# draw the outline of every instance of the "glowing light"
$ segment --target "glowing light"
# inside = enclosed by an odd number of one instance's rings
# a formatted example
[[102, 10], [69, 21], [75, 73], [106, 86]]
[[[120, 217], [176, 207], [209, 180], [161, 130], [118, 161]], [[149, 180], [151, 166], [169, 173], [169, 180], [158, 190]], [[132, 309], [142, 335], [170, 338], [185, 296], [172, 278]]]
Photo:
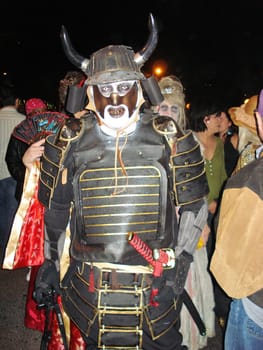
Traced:
[[167, 70], [167, 62], [163, 60], [158, 60], [154, 62], [152, 69], [154, 75], [159, 78], [165, 75]]
[[156, 67], [154, 71], [155, 75], [159, 76], [162, 75], [163, 71], [161, 67]]

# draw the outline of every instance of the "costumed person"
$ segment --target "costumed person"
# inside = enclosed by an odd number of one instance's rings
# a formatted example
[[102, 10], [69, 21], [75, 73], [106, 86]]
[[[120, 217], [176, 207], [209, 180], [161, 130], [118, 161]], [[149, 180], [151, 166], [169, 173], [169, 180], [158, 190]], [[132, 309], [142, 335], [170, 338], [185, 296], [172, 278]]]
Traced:
[[[63, 311], [80, 331], [88, 349], [108, 348], [115, 349], [175, 350], [184, 348], [179, 330], [180, 322], [181, 298], [189, 266], [202, 230], [207, 220], [207, 209], [206, 196], [208, 191], [203, 158], [190, 130], [182, 133], [172, 118], [140, 113], [140, 108], [144, 101], [143, 88], [153, 100], [159, 91], [151, 79], [147, 80], [140, 70], [157, 45], [158, 35], [154, 18], [150, 14], [150, 36], [144, 48], [136, 53], [129, 47], [121, 45], [111, 45], [94, 52], [89, 60], [76, 52], [71, 43], [66, 29], [62, 26], [62, 41], [65, 53], [71, 62], [87, 74], [88, 115], [79, 119], [70, 119], [62, 128], [58, 134], [47, 137], [44, 154], [41, 164], [39, 200], [45, 207], [44, 223], [45, 227], [45, 260], [38, 273], [35, 288], [35, 298], [39, 304], [45, 302], [46, 296], [54, 292], [61, 296]], [[180, 206], [180, 222], [178, 226], [175, 206]], [[177, 152], [172, 156], [175, 143]]]
[[[242, 168], [234, 175], [229, 178], [225, 187], [220, 208], [217, 232], [217, 238], [215, 251], [212, 257], [210, 269], [220, 285], [232, 300], [225, 333], [224, 349], [229, 350], [238, 349], [242, 350], [263, 349], [263, 272], [262, 267], [263, 263], [262, 246], [263, 248], [262, 215], [263, 204], [262, 181], [263, 163], [262, 146], [258, 148], [257, 157], [259, 157]], [[259, 136], [263, 142], [263, 123], [262, 119], [263, 101], [261, 101], [261, 113], [257, 112], [255, 114]]]
[[261, 141], [257, 133], [256, 122], [255, 123], [254, 111], [256, 110], [258, 101], [258, 95], [253, 95], [244, 103], [238, 107], [233, 107], [229, 108], [229, 113], [233, 122], [237, 125], [239, 129], [238, 134], [239, 140], [238, 145], [239, 157], [235, 168], [233, 172], [234, 174], [252, 161], [256, 159], [256, 151], [261, 145]]
[[[197, 350], [207, 345], [207, 338], [215, 335], [213, 311], [214, 302], [213, 301], [213, 292], [210, 274], [207, 270], [207, 263], [206, 253], [206, 248], [204, 244], [197, 244], [196, 249], [193, 255], [193, 261], [190, 266], [185, 286], [185, 291], [183, 294], [183, 304], [180, 316], [181, 324], [180, 331], [183, 337], [183, 343], [190, 350]], [[175, 76], [166, 76], [158, 81], [164, 99], [160, 104], [157, 109], [161, 115], [170, 116], [176, 121], [181, 129], [185, 131], [187, 123], [185, 109], [185, 98], [184, 89], [181, 81]], [[201, 237], [209, 234], [210, 230], [209, 226], [205, 224]], [[191, 304], [189, 305], [188, 295], [191, 299]], [[176, 207], [179, 214], [180, 212], [180, 207]], [[196, 309], [195, 313], [192, 311], [194, 306]], [[178, 220], [180, 220], [180, 216], [178, 213]], [[199, 242], [203, 242], [201, 238]]]
[[[36, 275], [43, 258], [42, 250], [44, 233], [42, 226], [43, 206], [38, 202], [36, 189], [39, 175], [39, 163], [44, 150], [44, 138], [39, 141], [33, 141], [58, 131], [65, 119], [72, 117], [80, 118], [86, 112], [84, 108], [87, 100], [86, 93], [84, 86], [86, 75], [80, 70], [72, 70], [67, 72], [65, 76], [59, 83], [58, 93], [60, 112], [47, 111], [47, 104], [39, 98], [28, 99], [25, 104], [25, 111], [28, 121], [21, 123], [14, 129], [10, 139], [6, 156], [6, 161], [11, 173], [17, 179], [17, 188], [16, 193], [19, 203], [22, 195], [22, 202], [16, 215], [12, 231], [12, 236], [9, 242], [3, 267], [9, 269], [13, 269], [28, 266], [29, 272], [26, 277], [29, 282], [25, 310], [24, 325], [28, 328], [43, 332], [41, 347], [48, 346], [48, 350], [60, 350], [63, 346], [63, 340], [60, 335], [59, 327], [53, 305], [58, 305], [57, 301], [49, 296], [48, 304], [39, 308], [33, 297], [33, 293]], [[71, 349], [84, 349], [83, 342], [77, 329], [71, 323]], [[21, 237], [18, 245], [17, 236]]]
[[[220, 129], [219, 134], [224, 142], [225, 164], [228, 177], [229, 177], [235, 174], [242, 168], [252, 161], [256, 159], [256, 151], [261, 144], [260, 138], [257, 133], [256, 123], [255, 121], [254, 112], [257, 107], [258, 95], [253, 95], [238, 107], [232, 107], [228, 109], [228, 113], [222, 113], [220, 117]], [[231, 299], [220, 287], [215, 279], [213, 279], [214, 284], [215, 300], [216, 303], [215, 310], [219, 323], [224, 333], [227, 320], [230, 307]], [[226, 143], [222, 135], [223, 129], [227, 130], [226, 120], [230, 125], [234, 123], [234, 127], [238, 128], [236, 138], [234, 144], [236, 148], [232, 147], [232, 142], [228, 142], [229, 146], [226, 150]], [[215, 225], [217, 225], [218, 215], [215, 216]], [[232, 133], [230, 130], [230, 138]]]
[[59, 82], [58, 94], [59, 104], [58, 109], [62, 112], [70, 115], [76, 117], [74, 118], [79, 118], [85, 114], [86, 110], [82, 108], [87, 105], [87, 100], [86, 89], [84, 85], [87, 77], [81, 70], [68, 70], [65, 75]]
[[[27, 134], [31, 131], [29, 127], [22, 130], [24, 134], [21, 138], [17, 137], [16, 132], [11, 134], [7, 148], [5, 159], [9, 172], [16, 181], [16, 191], [15, 196], [19, 204], [22, 195], [24, 182], [25, 172], [25, 166], [23, 163], [22, 158], [26, 150], [29, 146], [29, 143], [24, 141]], [[46, 103], [42, 99], [38, 98], [29, 98], [25, 103], [25, 108], [26, 118], [29, 118], [38, 113], [45, 112], [48, 108]], [[28, 122], [19, 123], [18, 128], [21, 128], [21, 125], [28, 125], [28, 123]]]
[[185, 111], [185, 98], [184, 89], [182, 83], [179, 78], [173, 75], [165, 76], [160, 79], [158, 83], [160, 87], [161, 92], [164, 98], [164, 100], [158, 105], [156, 109], [158, 114], [165, 116], [167, 115], [173, 118], [177, 123], [179, 127], [183, 130], [185, 130], [187, 125], [187, 121]]
[[[39, 113], [47, 112], [48, 108], [47, 105], [41, 98], [30, 98], [25, 103], [25, 111], [27, 119], [14, 128], [14, 129], [10, 137], [5, 158], [6, 163], [10, 173], [16, 181], [16, 191], [15, 195], [18, 203], [20, 203], [23, 191], [26, 168], [23, 162], [23, 157], [31, 142], [34, 142], [29, 140], [33, 135], [28, 136], [32, 131], [31, 126], [32, 128], [33, 123], [29, 123], [27, 120]], [[25, 326], [31, 328], [38, 328], [34, 326], [39, 322], [35, 322], [37, 312], [36, 309], [36, 303], [32, 298], [32, 294], [34, 283], [34, 276], [39, 266], [34, 266], [32, 271], [32, 266], [28, 266], [29, 270], [26, 278], [28, 282], [32, 276], [32, 281], [29, 285], [25, 310], [25, 319], [24, 317]], [[45, 140], [41, 140], [37, 150], [37, 159], [40, 158], [44, 150], [43, 144]], [[31, 159], [36, 160], [35, 156]], [[19, 134], [19, 129], [21, 133], [21, 137]], [[33, 151], [36, 151], [35, 147]]]
[[[15, 216], [5, 254], [3, 265], [3, 269], [13, 269], [25, 267], [29, 267], [29, 272], [26, 277], [29, 282], [25, 310], [24, 325], [28, 328], [44, 332], [45, 328], [45, 310], [39, 308], [36, 302], [33, 298], [35, 279], [39, 267], [43, 262], [44, 228], [43, 223], [44, 207], [38, 200], [38, 185], [40, 161], [44, 151], [44, 145], [46, 136], [57, 132], [68, 117], [66, 114], [48, 110], [45, 102], [38, 98], [31, 98], [25, 102], [25, 109], [27, 118], [17, 125], [14, 129], [10, 138], [6, 155], [6, 161], [11, 174], [17, 181], [17, 185], [16, 196], [19, 203], [19, 206]], [[49, 350], [57, 349], [49, 347]]]

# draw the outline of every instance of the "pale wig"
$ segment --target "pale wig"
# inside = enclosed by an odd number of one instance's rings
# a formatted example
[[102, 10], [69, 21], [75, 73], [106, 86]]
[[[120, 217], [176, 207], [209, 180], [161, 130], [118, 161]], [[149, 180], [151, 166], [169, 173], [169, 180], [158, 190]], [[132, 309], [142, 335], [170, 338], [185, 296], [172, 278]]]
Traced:
[[180, 80], [176, 77], [172, 75], [161, 78], [159, 81], [159, 86], [161, 90], [162, 95], [164, 96], [164, 100], [168, 102], [170, 104], [175, 104], [179, 106], [179, 117], [178, 121], [179, 127], [181, 127], [184, 131], [186, 127], [185, 102], [185, 98], [184, 89], [182, 84]]
[[249, 144], [256, 146], [260, 146], [261, 142], [259, 137], [257, 133], [257, 127], [255, 118], [254, 113], [258, 103], [258, 95], [253, 95], [244, 103], [238, 107], [232, 107], [228, 110], [232, 120], [239, 128], [239, 140], [238, 147], [239, 153]]

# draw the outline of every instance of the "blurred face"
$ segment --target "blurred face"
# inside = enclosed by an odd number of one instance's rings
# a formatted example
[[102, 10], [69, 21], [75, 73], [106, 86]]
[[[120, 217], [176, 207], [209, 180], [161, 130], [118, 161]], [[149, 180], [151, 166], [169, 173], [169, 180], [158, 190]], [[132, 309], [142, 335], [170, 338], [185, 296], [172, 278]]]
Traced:
[[48, 108], [37, 108], [35, 109], [31, 112], [27, 114], [28, 119], [29, 118], [35, 115], [36, 114], [40, 113], [44, 113], [47, 109]]
[[165, 100], [159, 105], [158, 113], [162, 116], [168, 116], [172, 118], [177, 122], [178, 122], [179, 118], [180, 110], [178, 105], [176, 104], [171, 104]]
[[225, 112], [222, 112], [219, 118], [218, 118], [220, 121], [219, 131], [220, 133], [224, 133], [227, 132], [227, 131], [232, 124], [232, 123], [228, 118]]
[[209, 132], [215, 134], [213, 133], [218, 133], [220, 129], [221, 122], [221, 118], [222, 112], [218, 112], [220, 113], [211, 114], [207, 116], [204, 118], [204, 122]]

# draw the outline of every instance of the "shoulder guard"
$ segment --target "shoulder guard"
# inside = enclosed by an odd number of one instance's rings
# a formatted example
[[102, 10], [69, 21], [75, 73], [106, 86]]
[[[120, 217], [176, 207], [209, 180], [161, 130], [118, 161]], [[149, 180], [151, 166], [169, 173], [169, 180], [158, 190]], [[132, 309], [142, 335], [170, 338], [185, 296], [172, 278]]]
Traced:
[[60, 130], [58, 134], [58, 137], [60, 141], [64, 141], [69, 142], [76, 140], [79, 136], [81, 131], [82, 125], [82, 120], [80, 119], [73, 118], [69, 118]]
[[80, 137], [83, 123], [80, 119], [69, 118], [57, 134], [48, 136], [45, 143], [45, 150], [41, 161], [40, 182], [38, 197], [40, 201], [44, 206], [49, 207], [58, 179], [63, 167], [65, 156], [68, 152], [71, 146], [72, 142], [74, 142]]
[[177, 206], [180, 206], [194, 203], [205, 197], [209, 192], [205, 169], [204, 160], [201, 154], [199, 143], [195, 139], [191, 130], [183, 132], [177, 124], [171, 117], [158, 115], [153, 120], [153, 127], [157, 133], [163, 136], [170, 148], [171, 153], [170, 160], [170, 165], [172, 169], [173, 177], [173, 185], [175, 197], [175, 202]]
[[175, 145], [177, 141], [178, 138], [183, 136], [183, 132], [182, 131], [174, 120], [174, 119], [168, 116], [163, 116], [157, 115], [153, 120], [153, 127], [156, 132], [164, 137], [164, 138], [168, 144], [171, 150], [171, 152], [174, 152]]
[[175, 199], [176, 205], [180, 206], [192, 203], [198, 201], [203, 198], [208, 194], [209, 190], [206, 175], [203, 155], [202, 157], [199, 143], [195, 140], [191, 130], [187, 130], [183, 136], [177, 139], [176, 146], [176, 155], [171, 156], [171, 160], [173, 172]]

